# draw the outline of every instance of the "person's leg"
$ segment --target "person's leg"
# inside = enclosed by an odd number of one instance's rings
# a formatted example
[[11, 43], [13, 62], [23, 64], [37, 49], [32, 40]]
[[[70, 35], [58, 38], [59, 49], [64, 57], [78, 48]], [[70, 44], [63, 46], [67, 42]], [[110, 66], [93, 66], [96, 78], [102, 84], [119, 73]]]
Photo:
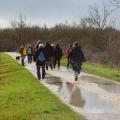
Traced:
[[56, 67], [57, 59], [55, 59], [54, 62], [54, 69]]
[[49, 61], [49, 65], [51, 69], [53, 69], [52, 64], [52, 57], [50, 57]]
[[53, 70], [54, 64], [54, 57], [51, 57], [51, 67]]
[[52, 63], [50, 63], [50, 68], [53, 69]]
[[69, 66], [69, 58], [66, 59], [68, 59], [67, 62], [67, 70]]
[[78, 63], [75, 68], [75, 81], [79, 80], [78, 79], [78, 75], [80, 74], [81, 70], [82, 63]]
[[42, 79], [46, 78], [45, 77], [45, 65], [43, 65], [42, 68]]
[[46, 70], [48, 70], [48, 64], [46, 64]]
[[80, 74], [82, 65], [82, 63], [79, 63], [76, 68], [76, 70], [78, 73], [79, 74]]
[[28, 55], [28, 65], [30, 62], [30, 55]]
[[30, 55], [30, 65], [32, 62], [32, 55]]
[[75, 81], [78, 81], [78, 73], [79, 75], [78, 71], [74, 71], [75, 77]]
[[58, 69], [60, 69], [60, 59], [58, 59]]
[[41, 78], [40, 69], [40, 65], [37, 65], [37, 75], [39, 81]]
[[21, 64], [22, 66], [23, 64], [23, 60], [22, 59], [23, 59], [21, 55]]
[[24, 65], [24, 56], [21, 56], [21, 63], [23, 67]]
[[48, 70], [49, 64], [49, 59], [45, 64], [46, 70]]
[[79, 80], [78, 79], [79, 71], [79, 65], [77, 64], [73, 64], [73, 69], [75, 77], [75, 81]]

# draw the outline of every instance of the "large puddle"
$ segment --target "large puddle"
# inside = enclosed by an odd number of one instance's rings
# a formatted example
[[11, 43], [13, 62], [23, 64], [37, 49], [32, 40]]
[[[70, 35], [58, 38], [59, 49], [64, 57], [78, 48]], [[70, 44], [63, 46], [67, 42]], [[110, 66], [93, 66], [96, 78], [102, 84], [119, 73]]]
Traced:
[[[58, 87], [57, 92], [58, 94], [63, 96], [66, 100], [67, 98], [68, 103], [78, 109], [83, 110], [85, 114], [89, 114], [90, 117], [92, 113], [93, 114], [104, 114], [104, 115], [108, 114], [112, 115], [111, 114], [118, 116], [120, 119], [120, 97], [119, 98], [119, 99], [114, 102], [113, 102], [112, 102], [105, 98], [108, 97], [103, 95], [102, 97], [98, 94], [94, 92], [88, 91], [88, 89], [86, 89], [77, 83], [72, 83], [64, 81], [66, 80], [62, 80], [58, 77], [55, 77], [48, 75], [45, 82], [50, 85], [54, 85]], [[111, 92], [116, 94], [120, 96], [120, 90], [120, 86], [117, 84], [113, 83], [109, 81], [100, 80], [100, 78], [97, 79], [91, 76], [82, 76], [80, 79], [87, 83], [91, 83], [95, 84], [100, 88], [108, 92]], [[99, 120], [98, 117], [97, 119], [93, 119], [95, 120]], [[92, 116], [90, 120], [93, 120]], [[120, 120], [118, 119], [113, 119], [116, 120]], [[109, 119], [104, 119], [106, 120], [108, 120]], [[118, 102], [116, 103], [115, 103], [116, 101]], [[102, 120], [104, 120], [103, 119], [99, 119]], [[111, 120], [110, 118], [109, 120]]]
[[119, 94], [120, 96], [120, 84], [115, 83], [111, 81], [105, 80], [100, 79], [102, 78], [97, 78], [93, 76], [86, 76], [88, 75], [84, 76], [86, 75], [82, 76], [81, 75], [80, 79], [86, 82], [93, 83], [97, 84], [98, 86], [99, 87], [107, 91], [115, 94]]

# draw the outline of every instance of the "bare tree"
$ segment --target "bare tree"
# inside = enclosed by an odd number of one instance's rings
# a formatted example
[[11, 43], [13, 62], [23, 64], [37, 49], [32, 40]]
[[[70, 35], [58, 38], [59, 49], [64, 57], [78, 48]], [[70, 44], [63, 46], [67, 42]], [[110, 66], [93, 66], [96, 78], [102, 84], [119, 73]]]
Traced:
[[109, 0], [112, 5], [119, 8], [120, 6], [120, 0]]
[[82, 19], [81, 17], [80, 24], [83, 29], [86, 29], [88, 27], [93, 27], [93, 19], [90, 18], [92, 17], [83, 17]]
[[100, 9], [96, 4], [95, 6], [91, 6], [89, 9], [89, 17], [88, 21], [91, 22], [89, 23], [94, 25], [94, 26], [102, 29], [106, 27], [108, 20], [109, 15], [110, 17], [110, 12], [104, 4], [102, 9]]
[[24, 29], [26, 26], [26, 18], [22, 16], [24, 15], [20, 14], [19, 16], [19, 20], [17, 21], [15, 20], [11, 22], [11, 25], [14, 30], [16, 34], [16, 41], [19, 43], [17, 44], [24, 42]]

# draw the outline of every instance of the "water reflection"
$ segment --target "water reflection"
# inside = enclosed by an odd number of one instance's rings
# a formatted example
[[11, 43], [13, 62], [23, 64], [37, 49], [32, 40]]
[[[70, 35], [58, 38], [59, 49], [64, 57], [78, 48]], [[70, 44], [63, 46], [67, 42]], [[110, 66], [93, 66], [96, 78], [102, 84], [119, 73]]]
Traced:
[[59, 94], [62, 94], [64, 97], [65, 99], [66, 97], [71, 105], [83, 108], [85, 103], [85, 101], [82, 96], [81, 94], [81, 90], [80, 89], [77, 85], [73, 85], [73, 84], [60, 79], [59, 77], [55, 77], [49, 76], [45, 79], [47, 79], [46, 82], [47, 83], [53, 85], [55, 85], [59, 87], [58, 90]]
[[97, 84], [99, 88], [101, 88], [107, 91], [115, 94], [119, 94], [120, 96], [120, 84], [117, 84], [111, 81], [105, 80], [104, 79], [102, 80], [101, 78], [97, 78], [92, 76], [84, 76], [86, 75], [80, 77], [81, 80], [86, 82], [93, 83]]
[[[58, 94], [62, 95], [64, 98], [64, 99], [68, 101], [68, 103], [78, 108], [81, 108], [84, 112], [89, 113], [120, 113], [120, 106], [119, 104], [115, 104], [111, 103], [111, 101], [104, 99], [105, 98], [98, 95], [100, 94], [93, 92], [89, 91], [81, 85], [74, 83], [67, 82], [64, 80], [62, 80], [58, 77], [48, 76], [46, 82], [47, 83], [51, 85], [59, 86], [58, 87], [58, 91], [57, 89]], [[114, 84], [108, 81], [98, 80], [97, 80], [94, 78], [90, 77], [90, 80], [86, 79], [86, 76], [83, 76], [84, 81], [87, 82], [91, 82], [96, 84], [100, 87], [107, 90], [107, 91], [118, 92], [119, 86], [119, 85]], [[116, 87], [118, 88], [113, 88]]]
[[83, 108], [85, 104], [85, 101], [82, 96], [80, 88], [78, 86], [74, 86], [73, 91], [72, 89], [71, 96], [69, 102], [70, 104], [75, 106]]

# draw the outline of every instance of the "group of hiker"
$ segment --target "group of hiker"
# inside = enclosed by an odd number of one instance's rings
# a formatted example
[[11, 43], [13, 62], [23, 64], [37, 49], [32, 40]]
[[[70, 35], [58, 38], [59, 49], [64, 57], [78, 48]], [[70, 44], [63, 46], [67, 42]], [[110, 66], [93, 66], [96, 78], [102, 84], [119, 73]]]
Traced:
[[[39, 80], [44, 79], [46, 74], [45, 69], [46, 69], [47, 71], [50, 66], [51, 70], [55, 68], [56, 68], [56, 64], [59, 70], [60, 68], [60, 62], [63, 55], [63, 51], [59, 44], [51, 44], [48, 42], [45, 43], [47, 44], [43, 44], [41, 40], [38, 40], [36, 44], [32, 47], [30, 44], [26, 49], [25, 45], [22, 45], [19, 50], [19, 52], [21, 55], [21, 63], [23, 66], [25, 65], [24, 62], [26, 56], [27, 56], [28, 62], [28, 64], [31, 64], [33, 60], [36, 64], [37, 68], [37, 76]], [[74, 42], [74, 43], [69, 45], [65, 52], [66, 56], [68, 60], [67, 61], [67, 68], [68, 70], [70, 63], [71, 65], [75, 75], [75, 81], [79, 80], [78, 79], [78, 75], [80, 74], [82, 63], [85, 62], [85, 58], [80, 46], [78, 42]], [[40, 69], [42, 69], [42, 73], [41, 71]]]

